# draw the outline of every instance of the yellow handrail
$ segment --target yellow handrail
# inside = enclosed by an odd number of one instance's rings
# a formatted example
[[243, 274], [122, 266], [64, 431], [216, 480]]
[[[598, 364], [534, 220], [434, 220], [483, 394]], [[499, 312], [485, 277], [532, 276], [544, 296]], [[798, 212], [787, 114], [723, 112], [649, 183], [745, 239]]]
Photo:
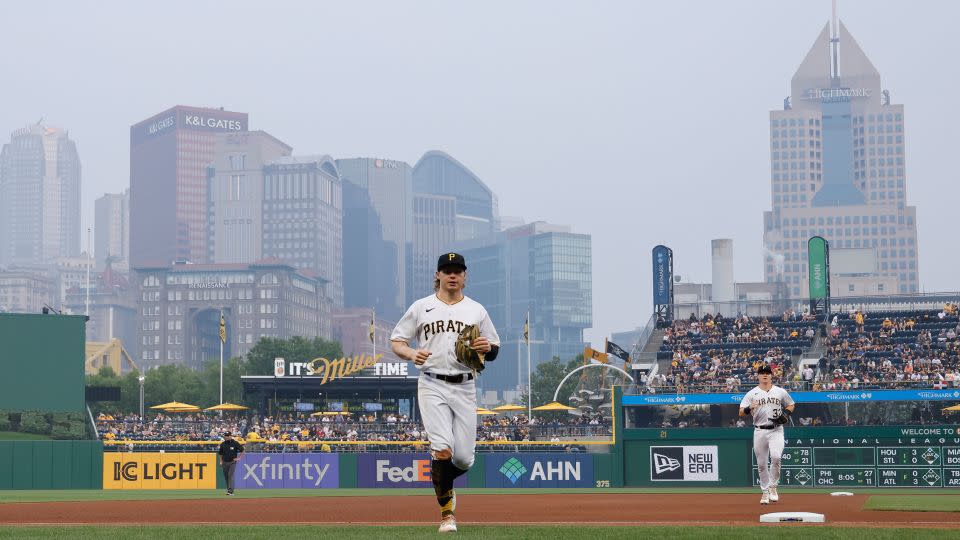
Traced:
[[[304, 441], [277, 441], [255, 440], [246, 443], [254, 443], [302, 446], [307, 445], [399, 445], [422, 446], [428, 445], [429, 441], [350, 441], [328, 440]], [[535, 445], [552, 446], [585, 445], [610, 445], [614, 444], [613, 440], [591, 441], [560, 441], [556, 442], [546, 441], [509, 441], [500, 440], [496, 441], [476, 441], [476, 445], [514, 445], [531, 446]], [[184, 441], [180, 440], [172, 441], [117, 440], [108, 441], [104, 440], [104, 445], [207, 445], [219, 445], [221, 441]]]

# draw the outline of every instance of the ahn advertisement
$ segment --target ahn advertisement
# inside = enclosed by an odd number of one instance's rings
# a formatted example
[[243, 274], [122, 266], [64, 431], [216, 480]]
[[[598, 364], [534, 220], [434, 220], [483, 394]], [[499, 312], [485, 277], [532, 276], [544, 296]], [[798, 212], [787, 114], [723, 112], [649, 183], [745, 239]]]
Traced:
[[280, 488], [285, 489], [318, 489], [339, 487], [339, 458], [338, 454], [320, 453], [278, 454], [258, 453], [247, 453], [240, 459], [235, 472], [235, 488], [242, 489]]
[[506, 488], [517, 487], [538, 488], [595, 487], [594, 480], [593, 457], [588, 455], [563, 454], [488, 454], [485, 458], [486, 469], [485, 474], [486, 487], [501, 487]]
[[[362, 454], [358, 456], [357, 470], [358, 469], [357, 487], [366, 488], [375, 487], [400, 488], [423, 487], [432, 488], [430, 455], [426, 453], [416, 453], [414, 454]], [[467, 487], [467, 475], [463, 474], [454, 481], [454, 487]]]
[[139, 453], [105, 452], [103, 458], [103, 489], [145, 490], [150, 489], [215, 489], [218, 472], [215, 453]]
[[651, 481], [667, 481], [680, 482], [684, 481], [699, 482], [719, 482], [718, 446], [650, 446], [650, 453]]

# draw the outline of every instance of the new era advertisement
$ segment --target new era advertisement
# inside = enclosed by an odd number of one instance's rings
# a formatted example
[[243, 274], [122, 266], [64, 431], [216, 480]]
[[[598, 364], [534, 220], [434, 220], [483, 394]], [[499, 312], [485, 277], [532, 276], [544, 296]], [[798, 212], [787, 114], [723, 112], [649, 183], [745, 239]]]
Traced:
[[593, 457], [589, 455], [551, 454], [487, 454], [486, 458], [485, 487], [523, 487], [546, 488], [569, 487], [594, 487]]
[[[363, 454], [358, 456], [358, 478], [357, 487], [400, 487], [404, 488], [417, 487], [433, 487], [431, 477], [431, 460], [429, 454], [423, 453], [414, 454]], [[455, 480], [454, 487], [466, 487], [468, 475], [464, 474]]]
[[211, 453], [123, 453], [103, 453], [103, 489], [127, 489], [131, 490], [150, 489], [215, 489], [218, 470], [216, 463], [216, 455]]
[[312, 489], [339, 487], [339, 458], [338, 454], [320, 453], [288, 454], [247, 453], [242, 457], [236, 468], [235, 475], [235, 486], [240, 489], [281, 488]]
[[715, 482], [719, 481], [718, 470], [718, 446], [650, 446], [650, 453], [651, 481], [670, 481]]

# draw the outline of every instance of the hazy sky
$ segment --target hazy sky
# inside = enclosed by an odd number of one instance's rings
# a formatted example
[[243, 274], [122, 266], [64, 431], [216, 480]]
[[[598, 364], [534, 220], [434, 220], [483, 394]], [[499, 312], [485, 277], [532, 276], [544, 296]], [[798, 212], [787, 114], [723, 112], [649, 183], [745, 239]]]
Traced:
[[[2, 2], [0, 10], [0, 141], [9, 142], [9, 132], [39, 120], [69, 129], [82, 157], [84, 227], [91, 225], [94, 200], [107, 192], [120, 192], [129, 185], [129, 126], [175, 104], [220, 107], [249, 113], [251, 129], [263, 129], [293, 146], [296, 154], [328, 153], [335, 157], [381, 157], [415, 162], [428, 149], [443, 149], [470, 168], [498, 194], [502, 214], [569, 225], [593, 237], [594, 327], [586, 337], [602, 345], [603, 336], [645, 323], [651, 313], [651, 248], [660, 242], [674, 248], [675, 272], [692, 281], [710, 281], [710, 239], [733, 238], [736, 281], [762, 280], [762, 212], [770, 208], [768, 111], [781, 108], [794, 72], [830, 15], [830, 0], [777, 1], [583, 2], [450, 1], [218, 2], [166, 1], [160, 2]], [[917, 205], [921, 287], [926, 290], [958, 290], [956, 236], [960, 195], [956, 162], [960, 109], [957, 105], [960, 2], [840, 0], [840, 16], [878, 70], [893, 102], [905, 104], [907, 203]]]

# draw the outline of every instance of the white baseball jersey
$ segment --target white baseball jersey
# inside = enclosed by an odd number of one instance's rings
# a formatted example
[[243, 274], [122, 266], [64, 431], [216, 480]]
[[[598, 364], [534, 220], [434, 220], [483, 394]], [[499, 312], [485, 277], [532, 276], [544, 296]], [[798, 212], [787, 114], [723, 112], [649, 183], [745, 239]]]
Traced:
[[[781, 415], [784, 408], [795, 403], [787, 391], [778, 386], [774, 385], [768, 391], [764, 391], [758, 386], [747, 392], [740, 404], [741, 408], [751, 407], [751, 412], [754, 426], [769, 426], [774, 424], [773, 420]], [[756, 406], [752, 403], [758, 402]]]
[[417, 347], [431, 351], [431, 355], [422, 365], [417, 367], [423, 371], [441, 375], [453, 375], [471, 372], [470, 368], [456, 361], [455, 344], [460, 331], [467, 325], [478, 325], [481, 336], [487, 338], [491, 345], [500, 346], [500, 339], [485, 308], [477, 302], [466, 296], [460, 301], [454, 304], [446, 304], [434, 294], [414, 302], [400, 320], [391, 335], [391, 341], [404, 341], [411, 345], [416, 341]]

